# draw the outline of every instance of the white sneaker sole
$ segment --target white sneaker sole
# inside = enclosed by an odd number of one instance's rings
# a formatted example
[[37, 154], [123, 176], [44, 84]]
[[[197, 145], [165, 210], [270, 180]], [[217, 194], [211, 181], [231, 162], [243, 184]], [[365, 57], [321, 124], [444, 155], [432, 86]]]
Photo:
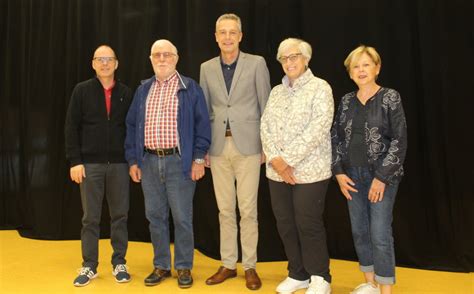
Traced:
[[91, 280], [96, 279], [94, 278], [98, 277], [98, 273], [95, 274], [95, 275], [88, 279], [90, 280], [86, 281], [88, 282], [83, 284], [78, 283], [74, 283], [74, 286], [79, 287], [83, 287], [89, 284]]
[[307, 289], [309, 287], [307, 286], [300, 286], [302, 287], [298, 287], [294, 289], [287, 291], [275, 291], [279, 294], [291, 294], [299, 290], [303, 289]]
[[112, 275], [115, 277], [115, 281], [118, 283], [127, 283], [131, 281], [131, 279], [132, 278], [119, 280], [116, 278], [116, 274], [112, 271]]

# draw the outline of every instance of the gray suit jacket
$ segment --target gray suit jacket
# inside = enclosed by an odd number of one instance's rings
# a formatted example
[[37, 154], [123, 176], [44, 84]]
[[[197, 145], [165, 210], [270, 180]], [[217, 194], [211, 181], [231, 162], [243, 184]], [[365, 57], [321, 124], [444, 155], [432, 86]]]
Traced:
[[253, 155], [261, 152], [260, 128], [260, 119], [267, 101], [271, 89], [269, 73], [266, 63], [263, 57], [240, 52], [229, 93], [227, 91], [220, 62], [220, 55], [201, 64], [200, 77], [200, 84], [204, 93], [209, 111], [212, 130], [212, 142], [209, 151], [210, 155], [217, 156], [221, 154], [224, 146], [226, 125], [228, 119], [233, 138], [237, 148], [244, 155]]

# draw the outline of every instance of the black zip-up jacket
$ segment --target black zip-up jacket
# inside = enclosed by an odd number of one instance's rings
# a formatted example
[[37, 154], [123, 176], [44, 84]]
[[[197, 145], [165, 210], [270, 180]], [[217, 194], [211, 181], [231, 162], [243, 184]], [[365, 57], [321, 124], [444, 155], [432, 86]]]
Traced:
[[125, 163], [124, 148], [124, 142], [126, 134], [125, 120], [132, 98], [132, 90], [122, 83], [117, 80], [112, 91], [110, 116], [107, 114], [104, 90], [102, 85], [96, 77], [77, 84], [73, 90], [67, 113], [65, 124], [65, 140], [66, 156], [72, 166], [85, 163]]
[[[367, 148], [367, 156], [369, 165], [376, 178], [387, 184], [391, 184], [398, 183], [404, 174], [403, 165], [407, 149], [407, 129], [405, 116], [400, 96], [398, 92], [392, 89], [382, 87], [373, 97], [366, 102], [367, 112], [365, 127], [366, 132], [365, 141]], [[342, 98], [331, 130], [332, 148], [332, 171], [334, 175], [346, 173], [344, 169], [350, 167], [348, 156], [348, 150], [352, 137], [352, 121], [355, 115], [353, 104], [357, 102], [356, 92], [352, 92], [347, 94]]]

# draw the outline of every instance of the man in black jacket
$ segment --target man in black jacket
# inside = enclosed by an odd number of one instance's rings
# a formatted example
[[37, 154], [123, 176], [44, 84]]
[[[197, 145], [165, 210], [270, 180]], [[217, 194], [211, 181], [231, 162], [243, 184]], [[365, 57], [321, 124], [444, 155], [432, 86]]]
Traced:
[[112, 48], [106, 45], [97, 47], [92, 60], [92, 66], [96, 73], [96, 77], [77, 84], [73, 91], [67, 113], [65, 127], [66, 158], [71, 162], [70, 175], [72, 180], [80, 185], [81, 198], [84, 215], [82, 219], [81, 242], [83, 261], [78, 277], [74, 281], [74, 286], [84, 286], [97, 276], [98, 256], [98, 243], [100, 235], [100, 222], [104, 194], [107, 199], [111, 221], [111, 243], [113, 248], [112, 263], [113, 268], [112, 272], [117, 282], [121, 283], [130, 281], [125, 258], [128, 242], [127, 222], [129, 206], [129, 186], [128, 165], [124, 158], [125, 118], [132, 99], [132, 92], [127, 86], [115, 80], [114, 75], [115, 71], [118, 67], [118, 61]]

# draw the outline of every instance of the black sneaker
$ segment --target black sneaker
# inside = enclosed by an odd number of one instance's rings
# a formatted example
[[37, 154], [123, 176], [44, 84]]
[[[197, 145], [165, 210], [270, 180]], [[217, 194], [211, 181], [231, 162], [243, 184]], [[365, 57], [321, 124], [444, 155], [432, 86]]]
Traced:
[[189, 288], [191, 287], [193, 283], [193, 279], [191, 274], [191, 270], [187, 269], [180, 269], [182, 270], [177, 270], [178, 278], [178, 286], [181, 288]]
[[85, 286], [89, 284], [90, 280], [91, 280], [97, 277], [98, 275], [97, 271], [94, 269], [89, 268], [91, 267], [83, 267], [78, 270], [79, 274], [74, 281], [74, 286], [79, 287]]
[[144, 280], [145, 285], [148, 286], [154, 286], [158, 284], [168, 277], [171, 277], [171, 271], [169, 270], [165, 270], [157, 268], [155, 268], [151, 274]]
[[127, 271], [127, 267], [128, 268], [125, 264], [119, 264], [115, 266], [112, 273], [118, 283], [125, 283], [130, 281], [131, 279], [130, 275]]

